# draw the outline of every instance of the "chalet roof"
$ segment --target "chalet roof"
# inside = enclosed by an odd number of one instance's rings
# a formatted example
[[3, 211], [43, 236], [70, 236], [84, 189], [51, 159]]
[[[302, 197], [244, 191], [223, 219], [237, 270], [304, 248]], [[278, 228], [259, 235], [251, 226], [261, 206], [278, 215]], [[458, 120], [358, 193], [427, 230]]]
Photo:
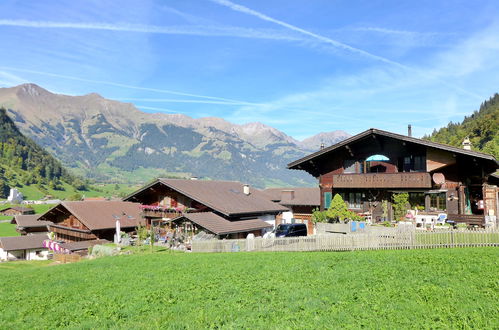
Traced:
[[41, 215], [42, 214], [35, 214], [31, 215], [16, 215], [10, 223], [15, 224], [19, 227], [29, 228], [36, 227], [43, 227], [53, 223], [49, 221], [41, 221], [43, 220], [38, 221], [38, 220]]
[[125, 202], [121, 201], [64, 201], [47, 212], [40, 217], [41, 220], [51, 220], [59, 212], [64, 212], [64, 210], [70, 213], [83, 223], [90, 230], [114, 229], [116, 225], [116, 220], [120, 220], [121, 228], [136, 227], [142, 219], [138, 203]]
[[[262, 191], [273, 201], [278, 203], [282, 205], [291, 206], [320, 206], [320, 189], [317, 187], [310, 188], [308, 187], [291, 187], [287, 188], [269, 188]], [[291, 190], [293, 193], [293, 198], [290, 198]]]
[[318, 151], [288, 164], [288, 169], [299, 169], [300, 165], [305, 163], [318, 157], [336, 150], [340, 148], [369, 136], [374, 135], [383, 136], [403, 141], [421, 145], [454, 153], [478, 158], [494, 162], [497, 167], [498, 163], [494, 156], [485, 153], [468, 150], [447, 145], [398, 134], [385, 131], [373, 128], [372, 128], [356, 135], [331, 146]]
[[12, 206], [0, 210], [0, 212], [3, 212], [10, 209], [18, 211], [23, 213], [28, 212], [34, 213], [34, 210], [32, 208], [28, 208], [19, 206]]
[[60, 246], [65, 249], [72, 251], [86, 250], [87, 249], [92, 246], [97, 245], [111, 243], [110, 241], [103, 239], [98, 239], [96, 240], [90, 240], [82, 241], [67, 243], [61, 243]]
[[265, 194], [257, 189], [250, 188], [250, 194], [246, 196], [243, 192], [243, 183], [232, 181], [215, 181], [193, 180], [169, 179], [159, 179], [125, 198], [124, 200], [130, 200], [139, 193], [157, 184], [162, 184], [226, 216], [232, 216], [248, 214], [254, 214], [277, 213], [287, 211], [285, 207], [269, 200]]
[[172, 220], [175, 221], [184, 218], [213, 233], [219, 235], [243, 232], [247, 232], [271, 227], [273, 226], [259, 219], [250, 219], [246, 220], [230, 221], [212, 212], [201, 212], [199, 213], [187, 213], [180, 217]]
[[8, 251], [22, 250], [43, 248], [43, 241], [49, 238], [46, 234], [35, 234], [31, 235], [12, 237], [0, 237], [0, 246], [3, 250]]

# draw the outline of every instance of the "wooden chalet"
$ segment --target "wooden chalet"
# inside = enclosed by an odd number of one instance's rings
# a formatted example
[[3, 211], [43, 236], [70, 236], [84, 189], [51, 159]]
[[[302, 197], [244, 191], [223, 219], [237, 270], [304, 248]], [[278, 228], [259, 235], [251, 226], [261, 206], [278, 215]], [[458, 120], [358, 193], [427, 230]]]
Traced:
[[[383, 216], [382, 203], [387, 200], [389, 207], [393, 193], [405, 192], [409, 193], [409, 201], [412, 207], [417, 206], [427, 212], [448, 213], [448, 219], [466, 223], [483, 224], [486, 216], [496, 216], [498, 209], [497, 186], [492, 184], [495, 180], [493, 174], [499, 167], [496, 159], [491, 155], [470, 150], [470, 147], [459, 148], [376, 129], [370, 129], [348, 139], [288, 164], [288, 168], [306, 171], [318, 179], [322, 209], [328, 208], [334, 194], [340, 194], [352, 210], [358, 212], [370, 212], [375, 220], [380, 220]], [[392, 208], [388, 207], [388, 218], [393, 219]]]
[[121, 231], [127, 232], [135, 229], [141, 221], [141, 212], [139, 208], [139, 204], [119, 201], [77, 201], [73, 202], [65, 201], [54, 207], [39, 217], [38, 221], [50, 221], [49, 231], [55, 234], [55, 241], [63, 241], [66, 243], [95, 240], [106, 240], [113, 241], [116, 227], [116, 220], [120, 221]]
[[[275, 225], [275, 218], [280, 212], [288, 211], [286, 207], [272, 202], [264, 193], [256, 189], [252, 189], [247, 185], [231, 181], [212, 181], [169, 179], [158, 179], [128, 196], [123, 200], [140, 203], [148, 226], [161, 223], [167, 224], [173, 220], [177, 222], [181, 219], [190, 223], [198, 230], [205, 230], [218, 236], [235, 238], [244, 237], [249, 233], [261, 235], [263, 231], [267, 230]], [[209, 221], [216, 222], [217, 226], [224, 223], [227, 230], [217, 227], [219, 231], [212, 231], [210, 225], [205, 226]], [[202, 215], [192, 215], [202, 211]], [[245, 221], [248, 226], [244, 225]]]
[[40, 214], [33, 214], [31, 215], [17, 215], [12, 219], [11, 224], [16, 224], [16, 230], [22, 235], [28, 235], [36, 233], [48, 233], [48, 226], [53, 223], [49, 221], [39, 221]]
[[12, 206], [10, 207], [5, 208], [1, 210], [0, 211], [0, 215], [11, 216], [20, 215], [24, 215], [33, 214], [36, 212], [31, 208], [24, 207], [18, 206]]
[[311, 188], [307, 187], [289, 187], [287, 188], [269, 188], [262, 191], [270, 198], [270, 200], [286, 207], [288, 211], [282, 213], [276, 217], [276, 225], [283, 223], [305, 223], [307, 226], [308, 234], [310, 235], [314, 234], [314, 227], [312, 221], [312, 216], [313, 210], [320, 207], [321, 194], [318, 187]]

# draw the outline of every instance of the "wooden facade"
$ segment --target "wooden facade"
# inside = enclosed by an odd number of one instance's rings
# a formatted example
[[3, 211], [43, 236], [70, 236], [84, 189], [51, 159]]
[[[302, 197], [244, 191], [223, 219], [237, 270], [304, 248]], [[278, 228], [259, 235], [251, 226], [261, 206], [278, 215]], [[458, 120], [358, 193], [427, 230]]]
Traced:
[[[408, 192], [411, 206], [433, 212], [468, 215], [497, 215], [498, 202], [497, 187], [488, 184], [487, 177], [499, 167], [493, 156], [438, 144], [392, 133], [371, 129], [338, 144], [325, 149], [288, 165], [289, 168], [305, 170], [319, 179], [319, 186], [321, 190], [321, 208], [326, 209], [335, 193], [341, 194], [351, 210], [358, 212], [371, 212], [374, 220], [384, 218], [393, 219], [392, 211], [383, 212], [383, 201], [387, 201], [389, 210], [393, 193]], [[376, 157], [376, 161], [368, 161]]]

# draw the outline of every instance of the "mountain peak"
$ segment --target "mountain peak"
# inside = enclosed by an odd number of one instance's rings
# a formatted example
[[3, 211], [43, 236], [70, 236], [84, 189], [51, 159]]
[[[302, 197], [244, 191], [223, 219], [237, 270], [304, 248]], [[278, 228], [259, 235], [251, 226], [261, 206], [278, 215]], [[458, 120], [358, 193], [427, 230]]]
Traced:
[[33, 83], [26, 83], [15, 87], [17, 90], [18, 95], [19, 93], [21, 94], [28, 95], [32, 97], [37, 97], [45, 94], [50, 93], [50, 92], [43, 88]]

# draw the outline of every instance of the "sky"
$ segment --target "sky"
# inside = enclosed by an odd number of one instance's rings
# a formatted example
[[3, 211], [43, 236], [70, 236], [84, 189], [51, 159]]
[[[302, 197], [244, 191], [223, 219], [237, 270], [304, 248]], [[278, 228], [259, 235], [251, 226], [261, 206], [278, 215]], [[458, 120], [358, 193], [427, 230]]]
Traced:
[[372, 127], [405, 134], [410, 123], [414, 134], [420, 137], [452, 121], [457, 122], [478, 109], [481, 103], [499, 91], [499, 8], [496, 1], [417, 1], [253, 0], [190, 0], [84, 1], [44, 0], [30, 1], [4, 0], [0, 3], [0, 87], [9, 87], [30, 81], [53, 92], [72, 95], [81, 95], [95, 92], [106, 98], [133, 103], [143, 112], [180, 113], [193, 117], [220, 117], [237, 124], [260, 122], [274, 127], [299, 140], [323, 132], [342, 130], [354, 135]]

